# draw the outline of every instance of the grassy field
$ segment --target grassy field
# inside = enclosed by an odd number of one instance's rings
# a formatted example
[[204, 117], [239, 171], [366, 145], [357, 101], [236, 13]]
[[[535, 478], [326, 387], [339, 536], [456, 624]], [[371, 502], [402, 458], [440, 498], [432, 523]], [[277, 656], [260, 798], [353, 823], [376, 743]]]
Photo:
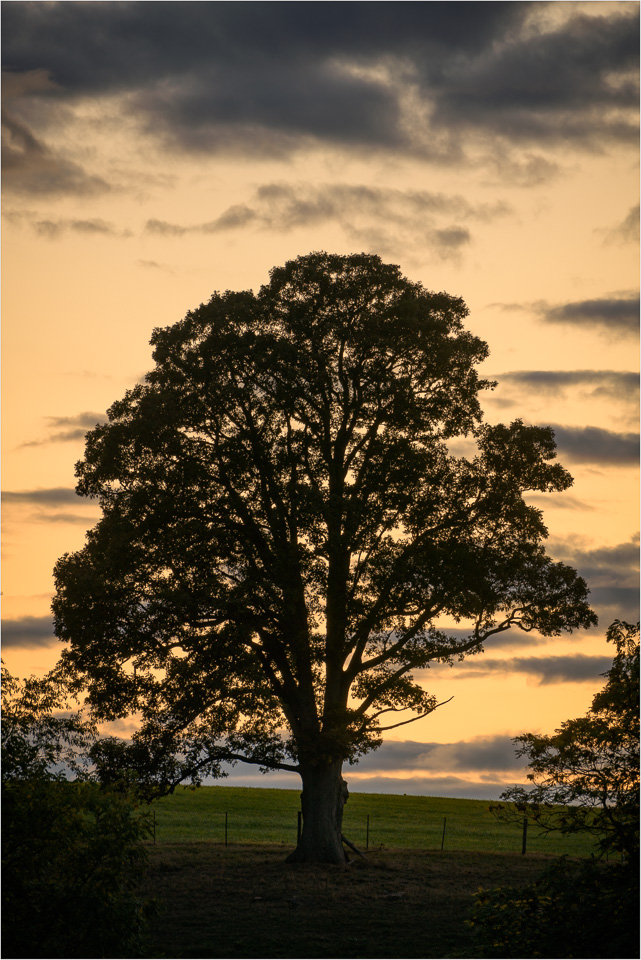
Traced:
[[285, 864], [282, 846], [202, 843], [167, 843], [150, 848], [149, 870], [141, 895], [155, 899], [157, 911], [151, 925], [148, 958], [328, 958], [438, 958], [476, 956], [472, 931], [467, 925], [479, 887], [524, 886], [539, 874], [549, 858], [493, 853], [399, 850], [371, 851], [365, 860], [356, 859], [344, 867]]
[[[354, 858], [344, 866], [286, 864], [286, 854], [295, 846], [300, 798], [297, 790], [256, 789], [215, 786], [181, 790], [153, 804], [156, 822], [156, 844], [149, 844], [149, 869], [140, 894], [156, 902], [148, 956], [155, 958], [390, 958], [438, 958], [475, 956], [472, 930], [467, 925], [479, 887], [522, 886], [533, 880], [553, 857], [565, 854], [575, 857], [590, 855], [590, 846], [580, 839], [542, 838], [529, 829], [527, 856], [521, 856], [522, 828], [502, 823], [490, 815], [488, 801], [352, 793], [345, 809], [344, 834], [364, 851], [369, 814], [369, 849], [365, 859]], [[441, 851], [444, 817], [446, 821], [445, 844]], [[227, 846], [225, 842], [225, 813], [227, 817]]]
[[[351, 793], [344, 814], [344, 835], [362, 850], [367, 846], [367, 819], [369, 815], [369, 850], [397, 848], [440, 851], [445, 820], [444, 850], [521, 854], [522, 828], [518, 825], [499, 822], [489, 811], [489, 801], [441, 798], [407, 795]], [[270, 844], [288, 848], [296, 845], [297, 813], [300, 808], [300, 793], [296, 790], [269, 789], [216, 786], [203, 786], [194, 791], [180, 787], [174, 794], [154, 802], [157, 845], [180, 842], [225, 844], [225, 817], [227, 813], [227, 839], [229, 844]], [[585, 837], [543, 836], [530, 824], [527, 839], [527, 854], [589, 856], [593, 848]]]

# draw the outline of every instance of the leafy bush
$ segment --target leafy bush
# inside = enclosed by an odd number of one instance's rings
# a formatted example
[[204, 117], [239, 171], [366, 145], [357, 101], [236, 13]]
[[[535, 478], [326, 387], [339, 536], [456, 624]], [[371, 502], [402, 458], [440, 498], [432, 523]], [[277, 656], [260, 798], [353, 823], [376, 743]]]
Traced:
[[[147, 906], [136, 897], [136, 886], [144, 869], [145, 853], [139, 842], [146, 831], [146, 821], [137, 811], [135, 800], [127, 791], [106, 790], [92, 780], [87, 770], [80, 776], [94, 730], [79, 714], [57, 715], [53, 712], [63, 706], [63, 692], [51, 681], [17, 681], [3, 670], [2, 783], [3, 849], [2, 853], [3, 955], [7, 957], [134, 957], [142, 952]], [[71, 782], [64, 775], [73, 769], [77, 778]]]
[[470, 956], [482, 958], [631, 958], [639, 956], [638, 923], [639, 884], [637, 870], [629, 864], [604, 863], [593, 860], [578, 864], [559, 860], [535, 882], [521, 889], [501, 888], [490, 891], [479, 890], [473, 915], [468, 924], [472, 929], [476, 948]]
[[471, 924], [478, 945], [474, 957], [630, 958], [639, 956], [638, 922], [639, 910], [639, 625], [616, 620], [607, 631], [607, 639], [615, 644], [617, 651], [604, 688], [595, 696], [586, 717], [565, 721], [552, 737], [529, 734], [516, 738], [519, 756], [528, 755], [533, 789], [511, 788], [501, 798], [513, 803], [494, 808], [495, 815], [504, 820], [519, 820], [525, 815], [545, 831], [594, 836], [602, 858], [618, 856], [617, 862], [591, 860], [579, 865], [560, 860], [534, 883], [522, 889], [501, 889], [479, 892]]

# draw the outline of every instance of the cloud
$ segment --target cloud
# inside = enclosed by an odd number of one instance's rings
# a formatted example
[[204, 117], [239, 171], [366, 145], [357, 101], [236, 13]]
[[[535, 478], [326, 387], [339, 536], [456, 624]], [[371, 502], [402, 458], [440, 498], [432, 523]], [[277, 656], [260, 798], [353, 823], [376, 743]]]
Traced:
[[88, 431], [92, 430], [100, 423], [104, 423], [107, 419], [105, 413], [83, 412], [77, 415], [71, 416], [47, 417], [49, 425], [49, 435], [44, 439], [23, 442], [20, 447], [27, 447], [38, 446], [50, 443], [70, 442], [84, 439]]
[[514, 673], [525, 674], [539, 685], [595, 681], [612, 666], [612, 658], [577, 654], [566, 656], [532, 657], [518, 657], [502, 660], [486, 658], [475, 662], [469, 661], [464, 669], [457, 675], [459, 679], [468, 679], [482, 677], [498, 673]]
[[162, 272], [171, 273], [171, 274], [175, 273], [174, 269], [168, 265], [154, 260], [137, 259], [136, 264], [144, 269], [158, 270]]
[[27, 616], [20, 618], [2, 620], [2, 645], [7, 648], [32, 648], [53, 647], [60, 642], [54, 633], [52, 616], [48, 615], [43, 617]]
[[607, 244], [614, 244], [621, 245], [639, 243], [640, 204], [636, 204], [630, 210], [625, 219], [612, 228], [599, 232], [604, 234], [604, 239]]
[[[466, 159], [473, 141], [482, 146], [489, 160], [520, 168], [524, 183], [540, 181], [555, 165], [540, 155], [540, 147], [573, 145], [592, 150], [623, 143], [636, 147], [638, 9], [626, 8], [592, 16], [573, 6], [552, 19], [540, 17], [540, 4], [396, 4], [392, 13], [390, 4], [142, 4], [6, 4], [3, 10], [3, 50], [5, 64], [15, 78], [37, 74], [50, 84], [22, 91], [21, 111], [37, 118], [43, 130], [50, 121], [44, 108], [36, 111], [34, 101], [74, 105], [86, 97], [118, 99], [122, 109], [136, 119], [141, 129], [174, 150], [188, 153], [239, 152], [265, 158], [319, 143], [350, 149], [403, 151], [450, 163]], [[38, 179], [32, 176], [22, 187], [38, 190]]]
[[591, 602], [600, 614], [601, 622], [608, 623], [615, 618], [636, 622], [639, 617], [639, 535], [629, 541], [612, 546], [588, 549], [578, 546], [575, 542], [556, 539], [549, 543], [550, 553], [576, 568], [587, 582], [591, 592]]
[[544, 393], [559, 399], [566, 396], [568, 391], [579, 392], [583, 397], [599, 399], [618, 400], [637, 405], [639, 395], [639, 374], [635, 372], [604, 370], [574, 370], [570, 371], [552, 370], [525, 370], [500, 373], [496, 375], [500, 387], [507, 386], [517, 392], [534, 391], [538, 394]]
[[560, 459], [572, 463], [586, 463], [625, 466], [639, 466], [639, 433], [620, 433], [596, 427], [565, 426], [552, 424]]
[[111, 236], [120, 238], [132, 236], [131, 232], [117, 229], [112, 223], [98, 218], [90, 219], [68, 219], [62, 218], [55, 220], [39, 220], [34, 223], [34, 227], [39, 234], [52, 239], [57, 237], [64, 232], [74, 232], [86, 236]]
[[166, 238], [179, 238], [187, 234], [212, 234], [237, 230], [253, 226], [257, 229], [283, 232], [316, 226], [331, 221], [337, 222], [352, 240], [377, 249], [389, 246], [394, 232], [433, 249], [444, 259], [458, 254], [472, 240], [469, 228], [458, 224], [468, 220], [485, 221], [510, 214], [510, 208], [504, 203], [472, 205], [461, 196], [423, 191], [410, 191], [353, 184], [294, 184], [277, 182], [260, 185], [248, 203], [232, 205], [212, 220], [190, 225], [182, 225], [156, 219], [147, 220], [145, 231]]
[[[635, 14], [609, 17], [587, 16], [579, 12], [555, 28], [501, 37], [493, 51], [485, 50], [481, 56], [454, 60], [443, 65], [444, 78], [439, 85], [432, 120], [434, 126], [479, 128], [509, 141], [540, 145], [545, 142], [597, 147], [599, 141], [633, 141], [635, 125], [636, 74], [638, 59], [638, 45], [634, 30]], [[424, 70], [426, 90], [430, 87], [430, 64]]]
[[5, 110], [2, 119], [2, 155], [3, 189], [8, 192], [46, 196], [83, 195], [87, 196], [104, 193], [110, 190], [109, 184], [101, 178], [87, 173], [80, 164], [47, 146], [25, 123]]
[[80, 499], [73, 488], [45, 488], [41, 489], [16, 491], [2, 491], [2, 501], [7, 504], [17, 503], [44, 506], [54, 508], [67, 505], [77, 506]]
[[[95, 503], [77, 495], [73, 488], [42, 488], [40, 489], [2, 492], [2, 503], [5, 509], [13, 505], [30, 507], [34, 510], [26, 519], [30, 522], [77, 524], [82, 525], [86, 528], [96, 514], [97, 510]], [[76, 508], [87, 507], [91, 509], [90, 514], [64, 511], [67, 506]]]
[[354, 768], [359, 773], [374, 770], [380, 773], [387, 770], [414, 770], [437, 771], [441, 773], [468, 771], [511, 771], [523, 768], [523, 762], [516, 758], [514, 744], [507, 734], [487, 737], [476, 737], [469, 740], [443, 744], [430, 742], [424, 743], [413, 741], [384, 741], [381, 747], [359, 759]]
[[640, 303], [638, 294], [621, 297], [600, 298], [568, 303], [557, 306], [551, 306], [544, 303], [535, 304], [535, 308], [541, 319], [550, 324], [557, 324], [587, 328], [595, 328], [604, 333], [639, 334], [639, 317]]
[[553, 509], [592, 511], [596, 509], [593, 505], [585, 501], [580, 500], [564, 492], [558, 496], [553, 493], [543, 494], [528, 493], [525, 496], [528, 503], [542, 510]]

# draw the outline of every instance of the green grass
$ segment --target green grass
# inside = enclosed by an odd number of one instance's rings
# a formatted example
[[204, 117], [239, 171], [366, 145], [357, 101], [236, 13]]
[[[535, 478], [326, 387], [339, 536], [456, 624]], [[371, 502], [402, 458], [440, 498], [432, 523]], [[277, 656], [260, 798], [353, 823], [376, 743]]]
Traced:
[[[521, 825], [499, 822], [489, 811], [490, 801], [403, 795], [351, 793], [344, 814], [343, 833], [362, 850], [367, 846], [367, 818], [369, 814], [369, 849], [394, 848], [440, 851], [445, 818], [445, 851], [521, 853], [522, 833]], [[184, 842], [225, 843], [225, 814], [227, 814], [227, 838], [229, 844], [278, 844], [295, 847], [297, 831], [297, 814], [300, 808], [300, 791], [291, 790], [214, 786], [205, 786], [194, 790], [180, 788], [172, 795], [154, 802], [157, 844]], [[527, 852], [552, 855], [589, 856], [594, 849], [588, 837], [544, 836], [530, 824], [527, 840]]]

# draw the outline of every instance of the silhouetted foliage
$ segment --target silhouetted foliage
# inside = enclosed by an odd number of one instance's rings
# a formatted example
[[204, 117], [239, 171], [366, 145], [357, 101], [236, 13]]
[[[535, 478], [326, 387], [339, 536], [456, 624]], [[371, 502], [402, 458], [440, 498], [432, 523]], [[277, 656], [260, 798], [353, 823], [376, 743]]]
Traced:
[[527, 817], [546, 831], [558, 830], [564, 833], [587, 832], [594, 836], [601, 854], [622, 854], [632, 860], [639, 856], [639, 626], [616, 620], [607, 631], [607, 640], [616, 645], [616, 653], [604, 687], [594, 698], [586, 717], [566, 721], [551, 737], [528, 734], [515, 738], [518, 756], [528, 756], [530, 772], [527, 777], [535, 785], [529, 789], [513, 787], [500, 797], [510, 805], [494, 808], [497, 815], [506, 818]]
[[[51, 681], [17, 681], [3, 667], [2, 688], [2, 937], [3, 957], [118, 957], [139, 955], [143, 945], [146, 907], [135, 895], [146, 857], [139, 841], [146, 831], [130, 796], [125, 792], [106, 791], [89, 778], [89, 753], [96, 731], [79, 713], [55, 714], [66, 706], [63, 690]], [[72, 782], [66, 778], [69, 772], [78, 775]]]
[[[296, 858], [340, 861], [342, 806], [346, 797], [341, 766], [380, 744], [382, 732], [435, 710], [437, 702], [412, 675], [434, 661], [449, 662], [482, 650], [484, 639], [511, 627], [551, 636], [595, 623], [584, 582], [574, 570], [545, 556], [542, 513], [524, 502], [523, 492], [565, 490], [572, 480], [555, 459], [554, 435], [548, 427], [482, 424], [479, 395], [493, 385], [479, 378], [475, 368], [488, 354], [487, 345], [462, 327], [467, 310], [461, 299], [427, 291], [375, 256], [314, 253], [274, 269], [260, 292], [218, 293], [176, 325], [153, 331], [155, 369], [109, 411], [109, 422], [88, 434], [85, 459], [77, 465], [78, 493], [98, 499], [104, 513], [81, 552], [62, 557], [57, 566], [54, 608], [57, 635], [70, 643], [59, 668], [79, 688], [86, 684], [96, 718], [106, 720], [138, 713], [142, 723], [129, 747], [108, 747], [108, 767], [127, 761], [143, 780], [169, 785], [221, 772], [221, 763], [237, 760], [299, 772], [303, 783], [303, 831]], [[470, 458], [450, 452], [452, 440], [468, 437]], [[444, 618], [464, 626], [454, 636], [441, 626]]]
[[503, 819], [529, 818], [545, 831], [584, 832], [594, 837], [601, 857], [618, 857], [605, 863], [594, 859], [580, 864], [559, 861], [527, 888], [480, 891], [472, 922], [477, 942], [476, 957], [534, 957], [631, 958], [639, 954], [639, 626], [616, 620], [607, 630], [607, 639], [616, 645], [617, 651], [604, 688], [596, 694], [586, 717], [566, 721], [551, 737], [528, 734], [517, 738], [519, 756], [528, 756], [533, 789], [511, 788], [501, 798], [509, 802], [493, 809]]
[[639, 882], [637, 866], [591, 860], [580, 863], [571, 863], [561, 859], [550, 866], [537, 881], [520, 889], [500, 888], [490, 891], [479, 890], [470, 925], [474, 934], [475, 948], [469, 955], [478, 958], [612, 958], [635, 958], [639, 956]]

